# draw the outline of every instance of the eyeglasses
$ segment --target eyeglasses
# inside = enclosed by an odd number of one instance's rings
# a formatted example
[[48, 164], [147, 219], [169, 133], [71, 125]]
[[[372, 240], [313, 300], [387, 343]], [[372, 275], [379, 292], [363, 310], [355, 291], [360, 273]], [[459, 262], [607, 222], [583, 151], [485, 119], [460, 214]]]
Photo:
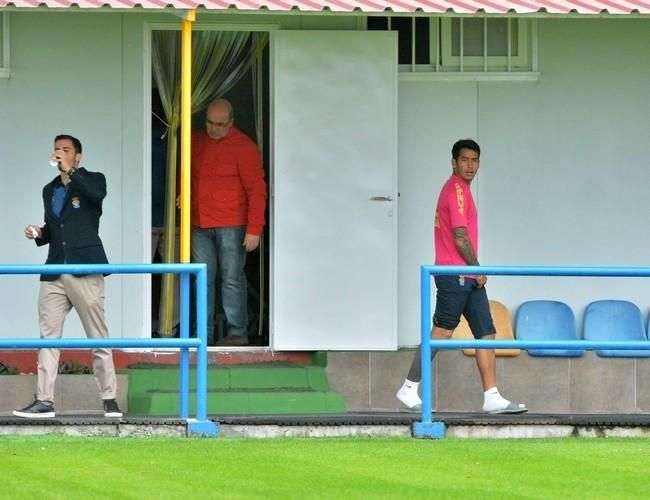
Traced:
[[206, 125], [217, 128], [224, 128], [230, 125], [232, 121], [232, 119], [230, 119], [226, 122], [214, 122], [210, 120], [206, 119]]

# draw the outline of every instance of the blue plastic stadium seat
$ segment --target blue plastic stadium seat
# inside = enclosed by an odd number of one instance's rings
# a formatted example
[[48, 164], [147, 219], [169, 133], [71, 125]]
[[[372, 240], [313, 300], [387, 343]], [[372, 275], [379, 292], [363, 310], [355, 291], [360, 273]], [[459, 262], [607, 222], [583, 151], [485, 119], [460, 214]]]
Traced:
[[[515, 328], [516, 338], [520, 340], [578, 340], [575, 316], [569, 306], [562, 302], [546, 300], [535, 300], [522, 303], [517, 312]], [[528, 349], [529, 355], [534, 356], [577, 357], [583, 356], [585, 351], [581, 349]]]
[[[641, 312], [637, 306], [631, 302], [619, 300], [601, 300], [590, 303], [585, 310], [584, 327], [584, 340], [601, 341], [648, 341]], [[650, 357], [650, 350], [622, 350], [600, 350], [596, 351], [599, 356], [606, 357], [630, 357], [645, 358]]]

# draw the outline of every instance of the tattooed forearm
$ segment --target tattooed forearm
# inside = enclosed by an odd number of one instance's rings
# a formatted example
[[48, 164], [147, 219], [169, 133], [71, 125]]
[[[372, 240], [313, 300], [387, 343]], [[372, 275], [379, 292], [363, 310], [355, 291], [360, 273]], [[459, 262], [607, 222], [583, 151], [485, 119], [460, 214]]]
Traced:
[[453, 228], [456, 247], [463, 258], [468, 265], [479, 265], [476, 255], [471, 242], [467, 233], [467, 229], [463, 227], [459, 228]]

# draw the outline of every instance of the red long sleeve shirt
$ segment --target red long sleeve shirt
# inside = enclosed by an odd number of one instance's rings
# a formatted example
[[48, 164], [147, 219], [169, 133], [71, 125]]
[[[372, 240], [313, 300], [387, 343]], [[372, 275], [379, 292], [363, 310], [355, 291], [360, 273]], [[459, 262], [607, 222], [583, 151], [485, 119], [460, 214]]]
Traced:
[[246, 225], [246, 234], [260, 235], [265, 222], [266, 188], [259, 150], [257, 146], [251, 139], [232, 125], [226, 137], [216, 140], [209, 137], [205, 130], [196, 131], [192, 134], [191, 205], [191, 224], [201, 228], [210, 228]]

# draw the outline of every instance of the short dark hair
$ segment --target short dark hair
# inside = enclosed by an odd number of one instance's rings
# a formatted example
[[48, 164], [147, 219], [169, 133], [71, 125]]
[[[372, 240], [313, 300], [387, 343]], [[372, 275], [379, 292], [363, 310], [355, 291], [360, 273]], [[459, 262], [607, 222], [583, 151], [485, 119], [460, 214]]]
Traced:
[[461, 139], [454, 144], [452, 148], [452, 159], [457, 160], [459, 156], [462, 149], [468, 149], [476, 152], [480, 156], [480, 147], [477, 142], [471, 139]]
[[72, 143], [76, 153], [81, 155], [82, 151], [82, 145], [80, 141], [80, 140], [73, 136], [66, 134], [60, 134], [55, 137], [54, 142], [55, 143], [60, 140], [70, 140]]

